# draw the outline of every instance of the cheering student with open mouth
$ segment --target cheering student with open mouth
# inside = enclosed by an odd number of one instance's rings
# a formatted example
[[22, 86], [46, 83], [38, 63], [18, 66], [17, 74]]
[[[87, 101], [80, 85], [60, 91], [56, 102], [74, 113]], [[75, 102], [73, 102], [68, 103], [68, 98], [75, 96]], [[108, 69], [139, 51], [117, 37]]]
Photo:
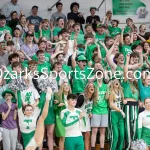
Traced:
[[[47, 116], [48, 112], [49, 105], [49, 101], [51, 100], [52, 91], [51, 88], [47, 88], [46, 99], [46, 100], [42, 113], [40, 117], [39, 116], [41, 110], [41, 103], [37, 104], [39, 105], [33, 109], [33, 106], [28, 104], [29, 105], [24, 106], [24, 108], [22, 108], [22, 104], [20, 91], [19, 90], [17, 94], [18, 96], [18, 110], [19, 122], [20, 130], [21, 130], [24, 143], [25, 150], [34, 150], [39, 146], [42, 144], [44, 135], [44, 121]], [[37, 118], [39, 117], [39, 119]], [[37, 120], [38, 119], [38, 122]]]

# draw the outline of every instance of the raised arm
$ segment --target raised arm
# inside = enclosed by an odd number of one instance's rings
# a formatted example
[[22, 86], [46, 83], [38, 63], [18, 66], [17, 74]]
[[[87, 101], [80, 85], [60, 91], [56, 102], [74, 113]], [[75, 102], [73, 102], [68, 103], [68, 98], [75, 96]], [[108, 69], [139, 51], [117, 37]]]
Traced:
[[[140, 68], [143, 66], [143, 54], [142, 54], [142, 49], [140, 50], [140, 52], [137, 53], [139, 54], [139, 63], [133, 65], [129, 65], [128, 68], [133, 70], [136, 70]], [[142, 47], [141, 47], [142, 48]]]
[[122, 30], [120, 40], [120, 44], [123, 45], [124, 44], [123, 40], [124, 28], [122, 28]]
[[33, 60], [22, 50], [20, 50], [25, 56], [28, 60], [28, 61]]
[[131, 34], [131, 38], [130, 42], [132, 45], [133, 41], [133, 33], [134, 35], [133, 31]]
[[95, 45], [97, 46], [98, 50], [98, 58], [101, 59], [102, 59], [101, 53], [100, 50], [101, 52], [100, 47], [95, 41]]
[[100, 41], [99, 42], [104, 49], [105, 49], [106, 53], [109, 52], [109, 51], [106, 46], [104, 42]]
[[52, 94], [52, 90], [49, 86], [47, 89], [46, 95], [46, 99], [44, 107], [42, 113], [40, 117], [40, 119], [41, 117], [44, 121], [47, 116], [48, 112], [49, 104], [51, 100]]
[[64, 48], [64, 54], [67, 54], [68, 53], [69, 45], [69, 40], [68, 40]]
[[71, 59], [72, 63], [72, 68], [74, 69], [76, 66], [76, 62], [75, 58], [76, 60], [76, 55], [77, 51], [75, 47], [75, 50], [73, 54]]
[[142, 41], [142, 43], [146, 42], [145, 38], [144, 38], [138, 34], [136, 32], [137, 37]]
[[125, 83], [128, 79], [128, 68], [130, 57], [130, 55], [126, 55], [126, 63], [124, 69], [124, 81]]
[[115, 45], [115, 42], [107, 53], [106, 55], [106, 59], [109, 65], [112, 69], [114, 72], [116, 70], [117, 66], [114, 62], [115, 61], [112, 61], [111, 57], [110, 57], [114, 49]]
[[54, 60], [58, 54], [63, 53], [63, 51], [58, 51], [52, 55], [51, 58], [51, 62], [53, 65], [55, 61]]

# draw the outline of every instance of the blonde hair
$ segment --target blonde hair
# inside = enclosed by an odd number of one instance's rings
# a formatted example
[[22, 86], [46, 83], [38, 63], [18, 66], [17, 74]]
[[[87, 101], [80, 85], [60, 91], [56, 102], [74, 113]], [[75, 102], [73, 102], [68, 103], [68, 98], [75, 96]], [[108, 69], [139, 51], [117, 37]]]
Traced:
[[91, 97], [94, 102], [96, 102], [98, 98], [98, 91], [93, 82], [89, 82], [86, 86], [84, 92], [85, 101], [87, 102], [88, 100], [88, 95], [89, 85], [92, 84], [94, 85], [94, 93], [92, 95], [92, 97]]
[[71, 94], [72, 93], [71, 88], [68, 82], [64, 82], [63, 85], [62, 83], [58, 92], [58, 95], [60, 99], [60, 102], [62, 102], [62, 98], [64, 91], [64, 84], [67, 83], [69, 87], [69, 91], [68, 94]]
[[[115, 79], [111, 81], [110, 88], [110, 93], [114, 93], [114, 83]], [[119, 87], [118, 90], [120, 94], [121, 92], [121, 97], [124, 98], [123, 90], [120, 84], [120, 81], [119, 83]]]

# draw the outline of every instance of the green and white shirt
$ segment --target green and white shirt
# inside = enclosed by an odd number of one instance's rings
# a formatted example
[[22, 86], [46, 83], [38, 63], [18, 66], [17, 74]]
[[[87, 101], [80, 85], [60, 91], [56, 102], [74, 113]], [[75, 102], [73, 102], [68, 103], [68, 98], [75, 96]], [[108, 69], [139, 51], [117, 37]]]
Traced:
[[144, 112], [143, 110], [143, 112], [139, 114], [138, 121], [138, 138], [141, 139], [142, 135], [142, 128], [144, 127], [150, 130], [150, 111], [145, 110]]
[[117, 95], [114, 91], [115, 98], [114, 101], [114, 105], [120, 109], [122, 109], [122, 99], [120, 91]]
[[79, 116], [80, 118], [80, 113], [83, 112], [79, 109], [76, 109], [75, 107], [74, 111], [71, 111], [67, 108], [61, 111], [61, 119], [66, 131], [65, 136], [66, 137], [75, 137], [82, 136], [81, 130], [80, 127], [80, 121]]
[[22, 107], [19, 109], [18, 110], [19, 124], [19, 125], [21, 132], [26, 133], [32, 133], [30, 132], [35, 131], [36, 127], [36, 125], [37, 119], [40, 113], [41, 109], [38, 108], [40, 107], [36, 107], [32, 116], [28, 117], [23, 114]]
[[23, 104], [24, 103], [31, 104], [31, 105], [35, 103], [35, 100], [40, 98], [40, 96], [35, 88], [31, 87], [28, 88], [28, 89], [21, 91], [21, 96]]

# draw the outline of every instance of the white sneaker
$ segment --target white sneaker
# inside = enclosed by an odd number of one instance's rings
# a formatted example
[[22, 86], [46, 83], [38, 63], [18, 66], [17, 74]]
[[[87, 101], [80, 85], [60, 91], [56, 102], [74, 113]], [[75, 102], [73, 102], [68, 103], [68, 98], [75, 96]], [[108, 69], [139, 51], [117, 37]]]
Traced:
[[19, 150], [23, 150], [23, 147], [21, 143], [17, 142], [16, 149]]

